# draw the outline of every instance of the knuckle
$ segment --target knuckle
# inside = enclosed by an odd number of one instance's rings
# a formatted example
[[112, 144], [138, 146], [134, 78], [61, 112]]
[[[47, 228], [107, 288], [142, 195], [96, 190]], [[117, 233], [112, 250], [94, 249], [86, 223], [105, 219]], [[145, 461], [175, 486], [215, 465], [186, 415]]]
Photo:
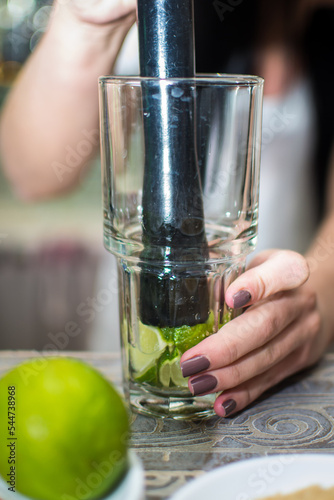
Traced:
[[298, 359], [296, 365], [296, 369], [300, 370], [306, 367], [312, 366], [317, 360], [319, 358], [320, 352], [316, 347], [317, 339], [321, 330], [322, 326], [322, 318], [319, 312], [315, 310], [308, 316], [305, 329], [305, 340], [304, 344], [300, 347]]
[[263, 278], [259, 273], [256, 277], [255, 283], [257, 294], [257, 299], [260, 300], [265, 296], [266, 290], [266, 286], [265, 282]]
[[266, 317], [263, 324], [263, 332], [266, 339], [271, 338], [273, 334], [277, 332], [278, 331], [280, 327], [280, 323], [279, 318], [275, 315], [271, 315]]
[[279, 357], [280, 357], [279, 350], [276, 344], [268, 344], [267, 346], [266, 353], [266, 357], [265, 364], [268, 368], [274, 365]]
[[305, 306], [308, 310], [312, 310], [315, 309], [317, 302], [317, 297], [316, 293], [312, 290], [308, 289], [306, 289], [305, 296]]
[[312, 336], [317, 336], [321, 329], [322, 323], [322, 319], [320, 314], [319, 311], [315, 310], [316, 311], [312, 312], [308, 320], [308, 329]]
[[304, 283], [308, 278], [310, 273], [309, 266], [305, 258], [300, 254], [296, 252], [291, 251], [292, 261], [292, 269], [295, 276], [297, 282], [300, 283]]
[[229, 378], [230, 382], [229, 386], [232, 387], [234, 387], [240, 384], [242, 380], [242, 378], [241, 373], [239, 365], [235, 364], [231, 364], [229, 368]]
[[254, 328], [259, 328], [262, 322], [262, 318], [255, 309], [250, 309], [245, 311], [240, 319], [236, 333], [236, 334], [243, 343], [245, 338], [246, 340], [253, 332]]
[[223, 341], [221, 350], [225, 360], [227, 364], [230, 364], [237, 360], [239, 356], [238, 349], [235, 341], [236, 340], [229, 337], [224, 338], [223, 336]]
[[290, 288], [294, 288], [303, 284], [308, 279], [310, 272], [308, 264], [305, 258], [300, 254], [294, 251], [290, 250], [281, 250], [276, 255], [280, 261], [281, 267], [283, 263], [284, 268], [284, 272], [282, 277], [288, 289]]

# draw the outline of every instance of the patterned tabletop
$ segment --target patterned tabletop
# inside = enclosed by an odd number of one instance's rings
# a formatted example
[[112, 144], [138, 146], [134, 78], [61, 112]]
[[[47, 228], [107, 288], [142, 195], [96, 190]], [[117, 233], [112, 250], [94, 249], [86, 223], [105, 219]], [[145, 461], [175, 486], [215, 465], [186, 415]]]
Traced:
[[[191, 421], [183, 422], [167, 419], [150, 418], [139, 415], [132, 415], [132, 446], [144, 464], [146, 475], [146, 500], [156, 500], [167, 499], [186, 482], [218, 466], [238, 460], [258, 456], [282, 453], [334, 453], [334, 354], [330, 353], [315, 367], [292, 378], [271, 391], [247, 409], [233, 417], [224, 419], [216, 417], [201, 421]], [[90, 363], [100, 370], [117, 385], [121, 385], [120, 355], [113, 353], [69, 353]], [[32, 352], [2, 351], [0, 355], [0, 374], [11, 366], [37, 354]]]

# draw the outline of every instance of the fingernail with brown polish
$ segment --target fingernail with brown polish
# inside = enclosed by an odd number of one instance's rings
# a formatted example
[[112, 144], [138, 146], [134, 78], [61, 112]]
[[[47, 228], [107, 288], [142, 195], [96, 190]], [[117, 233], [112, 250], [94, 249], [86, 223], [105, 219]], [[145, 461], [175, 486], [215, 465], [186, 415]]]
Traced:
[[198, 373], [209, 368], [210, 364], [209, 360], [204, 356], [197, 356], [193, 358], [192, 358], [181, 363], [181, 369], [183, 377], [187, 377]]
[[225, 401], [222, 405], [225, 411], [225, 416], [229, 416], [235, 409], [237, 405], [236, 406], [236, 401], [232, 399], [228, 399], [230, 400]]
[[211, 391], [214, 390], [217, 385], [217, 380], [214, 376], [205, 374], [200, 376], [196, 378], [191, 381], [191, 385], [193, 390], [193, 395], [198, 395], [206, 393]]
[[251, 300], [251, 295], [249, 291], [247, 290], [240, 290], [232, 297], [233, 301], [233, 307], [236, 309], [243, 307]]

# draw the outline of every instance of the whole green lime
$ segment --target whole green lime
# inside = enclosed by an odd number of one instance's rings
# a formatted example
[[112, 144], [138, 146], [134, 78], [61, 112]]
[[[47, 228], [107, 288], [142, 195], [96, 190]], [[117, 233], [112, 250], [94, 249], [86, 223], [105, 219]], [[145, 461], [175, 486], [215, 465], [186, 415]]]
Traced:
[[11, 489], [34, 499], [47, 500], [65, 500], [82, 499], [89, 500], [101, 498], [114, 488], [128, 470], [128, 453], [129, 423], [127, 411], [120, 396], [109, 382], [97, 371], [90, 366], [76, 359], [59, 357], [42, 357], [27, 361], [8, 372], [0, 380], [0, 424], [2, 443], [0, 450], [0, 474]]

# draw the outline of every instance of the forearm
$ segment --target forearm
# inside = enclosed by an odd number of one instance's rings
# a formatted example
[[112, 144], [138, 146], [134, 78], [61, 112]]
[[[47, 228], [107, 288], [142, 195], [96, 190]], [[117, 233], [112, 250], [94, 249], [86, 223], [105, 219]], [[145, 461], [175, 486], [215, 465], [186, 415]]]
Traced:
[[5, 104], [0, 123], [0, 145], [4, 170], [19, 195], [26, 199], [36, 199], [50, 196], [66, 190], [76, 183], [82, 170], [98, 147], [98, 75], [110, 74], [123, 40], [134, 19], [134, 13], [117, 22], [104, 25], [96, 25], [78, 21], [65, 9], [60, 8], [56, 10], [46, 34], [22, 71]]
[[311, 274], [308, 283], [316, 292], [317, 296], [318, 307], [321, 313], [324, 328], [329, 341], [334, 341], [334, 262], [334, 212], [331, 212], [324, 221], [311, 247], [306, 256], [310, 269]]

